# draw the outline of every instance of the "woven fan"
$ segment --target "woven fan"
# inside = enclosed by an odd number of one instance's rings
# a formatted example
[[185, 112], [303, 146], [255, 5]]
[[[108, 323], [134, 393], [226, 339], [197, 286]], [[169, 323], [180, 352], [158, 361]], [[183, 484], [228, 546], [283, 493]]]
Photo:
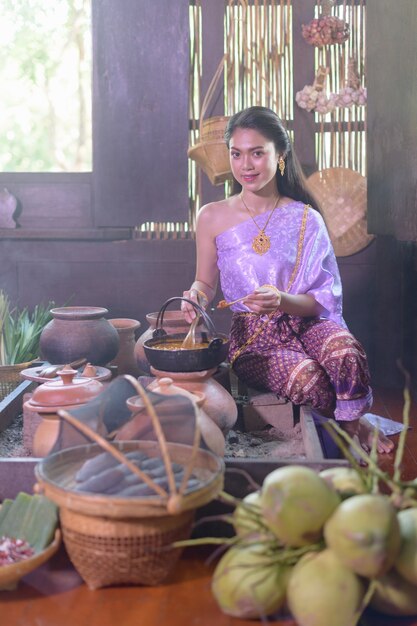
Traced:
[[336, 256], [348, 256], [356, 253], [363, 249], [374, 239], [374, 235], [368, 234], [366, 214], [367, 204], [367, 179], [357, 172], [347, 168], [335, 167], [316, 172], [308, 178], [308, 186], [319, 202], [324, 219], [326, 223]]

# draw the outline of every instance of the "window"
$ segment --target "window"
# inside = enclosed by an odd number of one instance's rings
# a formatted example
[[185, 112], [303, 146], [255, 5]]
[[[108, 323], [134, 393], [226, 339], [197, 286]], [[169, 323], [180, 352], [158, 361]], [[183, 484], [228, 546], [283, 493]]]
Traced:
[[91, 0], [3, 0], [0, 4], [0, 38], [2, 42], [2, 53], [0, 63], [0, 80], [2, 87], [2, 97], [0, 101], [0, 170], [11, 172], [84, 172], [92, 170], [91, 76], [92, 72], [91, 45]]

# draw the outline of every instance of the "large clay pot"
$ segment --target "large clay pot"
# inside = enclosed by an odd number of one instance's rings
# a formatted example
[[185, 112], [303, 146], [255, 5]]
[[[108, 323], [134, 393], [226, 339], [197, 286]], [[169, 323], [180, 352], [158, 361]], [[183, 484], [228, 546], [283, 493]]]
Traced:
[[136, 344], [135, 332], [141, 325], [138, 320], [126, 318], [115, 318], [113, 319], [109, 319], [110, 324], [117, 330], [119, 337], [119, 349], [117, 354], [110, 364], [117, 366], [117, 374], [120, 375], [129, 374], [137, 378], [141, 373], [135, 358], [135, 342]]
[[225, 435], [232, 428], [236, 421], [237, 417], [237, 406], [231, 394], [218, 382], [213, 377], [217, 370], [217, 367], [210, 370], [191, 372], [168, 372], [157, 370], [152, 367], [150, 372], [159, 379], [168, 377], [172, 379], [176, 385], [193, 393], [199, 392], [203, 393], [205, 397], [205, 401], [202, 406], [204, 411], [217, 425]]
[[41, 334], [40, 341], [40, 349], [42, 357], [53, 364], [68, 363], [80, 358], [86, 357], [87, 361], [95, 365], [107, 365], [116, 355], [119, 348], [119, 335], [117, 331], [104, 316], [109, 312], [106, 308], [98, 307], [73, 306], [51, 309], [53, 319], [46, 325]]
[[[145, 341], [152, 338], [153, 331], [155, 330], [159, 312], [153, 312], [146, 315], [146, 319], [149, 325], [145, 332], [141, 334], [136, 343], [135, 348], [135, 356], [138, 366], [142, 373], [150, 374], [150, 365], [145, 355], [144, 346]], [[165, 311], [164, 318], [164, 330], [170, 335], [172, 334], [187, 333], [190, 325], [184, 318], [183, 313], [179, 310], [174, 310], [172, 311]]]

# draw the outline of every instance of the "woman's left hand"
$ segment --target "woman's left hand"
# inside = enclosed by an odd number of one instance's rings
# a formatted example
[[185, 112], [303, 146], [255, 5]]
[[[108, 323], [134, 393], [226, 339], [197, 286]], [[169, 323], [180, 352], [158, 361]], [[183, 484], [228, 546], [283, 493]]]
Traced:
[[271, 285], [263, 285], [257, 288], [253, 293], [248, 295], [245, 299], [244, 302], [250, 310], [261, 315], [273, 313], [278, 309], [281, 303], [281, 292], [275, 287]]

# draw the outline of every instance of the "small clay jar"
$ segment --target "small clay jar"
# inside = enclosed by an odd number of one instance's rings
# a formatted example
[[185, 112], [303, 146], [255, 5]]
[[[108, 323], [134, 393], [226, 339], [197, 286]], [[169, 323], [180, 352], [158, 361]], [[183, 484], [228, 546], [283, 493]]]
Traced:
[[60, 408], [69, 410], [86, 403], [97, 396], [102, 391], [103, 386], [99, 381], [82, 377], [74, 378], [78, 371], [66, 366], [58, 372], [61, 380], [48, 382], [40, 385], [35, 390], [30, 399], [24, 403], [24, 409], [40, 415], [41, 419], [33, 438], [32, 452], [35, 457], [43, 457], [49, 454], [56, 443], [59, 432], [60, 418], [57, 413]]
[[173, 395], [178, 394], [183, 395], [195, 402], [198, 408], [197, 414], [198, 424], [200, 428], [202, 438], [207, 448], [219, 456], [224, 456], [225, 448], [225, 439], [219, 427], [207, 414], [202, 408], [206, 402], [206, 397], [204, 393], [198, 390], [191, 392], [175, 384], [172, 378], [168, 377], [163, 377], [156, 380], [149, 385], [147, 389], [163, 395]]
[[115, 328], [119, 336], [119, 349], [115, 357], [110, 363], [111, 366], [117, 366], [117, 375], [129, 374], [137, 378], [141, 373], [135, 358], [135, 346], [136, 342], [135, 333], [141, 324], [138, 320], [126, 318], [109, 319], [110, 324]]
[[[150, 374], [150, 365], [146, 357], [143, 345], [146, 340], [151, 339], [157, 323], [158, 312], [147, 313], [146, 317], [149, 327], [137, 339], [134, 352], [137, 364], [142, 373], [146, 374]], [[185, 334], [188, 332], [190, 325], [184, 318], [182, 311], [178, 310], [172, 310], [170, 311], [165, 311], [163, 319], [163, 328], [167, 333], [168, 335], [175, 334]]]
[[[174, 384], [172, 378], [164, 377], [153, 381], [148, 385], [147, 390], [166, 396], [180, 395], [189, 399], [196, 407], [196, 415], [202, 439], [202, 447], [210, 450], [219, 456], [223, 457], [225, 452], [225, 439], [221, 431], [215, 422], [209, 418], [205, 411], [201, 408], [205, 402], [205, 395], [201, 391], [190, 392]], [[164, 433], [168, 440], [175, 443], [192, 442], [194, 438], [194, 424], [190, 424], [189, 420], [184, 420], [182, 414], [177, 422], [177, 409], [174, 402], [170, 407], [164, 407], [162, 411], [160, 405], [155, 406], [155, 410], [162, 424]], [[135, 438], [141, 438], [149, 431], [150, 422], [146, 415], [141, 425], [140, 422], [144, 417], [140, 413], [137, 415], [135, 428], [140, 430], [134, 434]], [[143, 402], [140, 396], [133, 396], [127, 400], [127, 404], [133, 415], [143, 408]]]
[[52, 364], [68, 363], [83, 357], [89, 362], [95, 365], [107, 365], [116, 355], [119, 348], [119, 335], [117, 331], [104, 316], [108, 313], [107, 308], [74, 306], [50, 309], [53, 318], [44, 328], [40, 337], [40, 349], [42, 357]]
[[168, 377], [172, 379], [175, 385], [192, 393], [200, 392], [204, 394], [205, 400], [202, 406], [204, 411], [225, 435], [232, 428], [237, 419], [237, 406], [231, 394], [218, 382], [213, 377], [217, 370], [217, 367], [210, 370], [191, 372], [168, 372], [157, 370], [151, 366], [151, 372], [159, 380], [164, 377]]

